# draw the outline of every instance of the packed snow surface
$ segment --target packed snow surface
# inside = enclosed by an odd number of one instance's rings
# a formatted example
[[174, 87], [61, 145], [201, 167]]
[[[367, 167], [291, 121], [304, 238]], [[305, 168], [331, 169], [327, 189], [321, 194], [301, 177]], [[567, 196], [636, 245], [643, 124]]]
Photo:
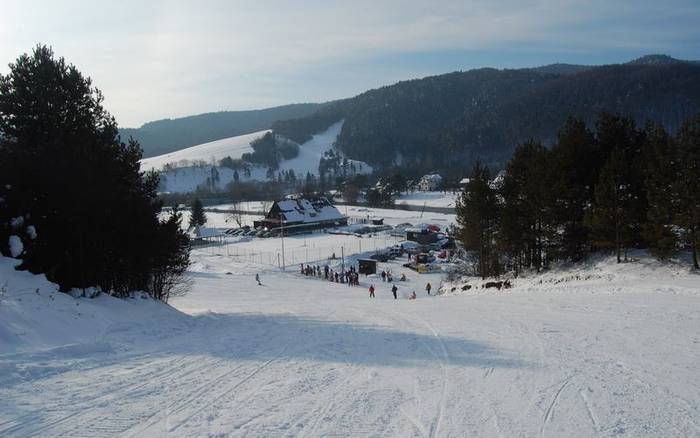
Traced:
[[[400, 262], [380, 263], [380, 268], [406, 273], [408, 281], [399, 283], [399, 300], [392, 300], [388, 285], [375, 277], [361, 277], [361, 288], [301, 276], [296, 265], [284, 272], [206, 249], [194, 250], [190, 293], [171, 299], [172, 308], [146, 299], [76, 298], [60, 293], [42, 277], [12, 270], [16, 260], [0, 259], [0, 287], [6, 284], [0, 298], [0, 436], [170, 436], [393, 436], [397, 437], [488, 436], [584, 436], [687, 437], [700, 435], [700, 278], [679, 265], [664, 265], [646, 258], [619, 266], [606, 259], [580, 268], [515, 280], [512, 290], [482, 289], [478, 280], [446, 284], [440, 296], [427, 296], [423, 288], [429, 280], [437, 291], [440, 274], [421, 275], [401, 268]], [[377, 289], [377, 299], [368, 299], [367, 288], [371, 282]], [[415, 289], [418, 300], [405, 299]], [[319, 233], [308, 239], [327, 239]], [[254, 280], [260, 274], [262, 287]]]

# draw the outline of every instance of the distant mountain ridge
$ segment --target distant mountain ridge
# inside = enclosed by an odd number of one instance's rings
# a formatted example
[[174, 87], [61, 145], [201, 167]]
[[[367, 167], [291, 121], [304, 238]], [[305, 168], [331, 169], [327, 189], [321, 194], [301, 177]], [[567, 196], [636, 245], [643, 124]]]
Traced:
[[316, 103], [304, 103], [287, 105], [258, 110], [242, 111], [225, 111], [202, 114], [180, 118], [159, 120], [147, 123], [138, 128], [126, 128], [120, 129], [121, 136], [125, 140], [131, 137], [139, 141], [144, 151], [144, 159], [172, 152], [192, 146], [216, 140], [252, 133], [270, 128], [275, 121], [307, 116], [324, 105]]
[[679, 60], [666, 55], [655, 54], [641, 57], [626, 63], [596, 66], [558, 63], [533, 68], [507, 69], [480, 68], [405, 81], [364, 92], [354, 97], [321, 104], [295, 104], [259, 110], [210, 113], [176, 119], [169, 119], [146, 123], [141, 128], [120, 130], [123, 137], [133, 136], [142, 143], [145, 158], [160, 155], [203, 143], [272, 128], [277, 133], [301, 144], [340, 120], [345, 121], [336, 146], [349, 158], [366, 161], [378, 168], [396, 165], [415, 171], [438, 170], [457, 176], [477, 157], [496, 167], [502, 166], [516, 144], [528, 138], [538, 138], [550, 144], [556, 137], [556, 131], [570, 114], [592, 124], [599, 111], [618, 112], [632, 117], [640, 123], [648, 119], [662, 122], [671, 129], [675, 129], [683, 119], [700, 111], [700, 61]]
[[649, 55], [624, 64], [589, 66], [554, 64], [537, 68], [509, 69], [502, 70], [487, 68], [451, 73], [406, 81], [368, 91], [352, 98], [332, 102], [310, 115], [299, 119], [275, 122], [272, 129], [277, 133], [300, 143], [339, 120], [345, 121], [336, 145], [347, 157], [360, 158], [378, 168], [397, 165], [416, 174], [431, 170], [439, 170], [454, 178], [464, 175], [472, 161], [478, 157], [494, 168], [502, 167], [517, 144], [533, 137], [550, 145], [568, 116], [575, 116], [592, 125], [601, 111], [618, 113], [631, 117], [642, 125], [647, 119], [660, 122], [674, 131], [684, 119], [700, 112], [700, 64], [695, 61], [682, 61], [663, 55]]

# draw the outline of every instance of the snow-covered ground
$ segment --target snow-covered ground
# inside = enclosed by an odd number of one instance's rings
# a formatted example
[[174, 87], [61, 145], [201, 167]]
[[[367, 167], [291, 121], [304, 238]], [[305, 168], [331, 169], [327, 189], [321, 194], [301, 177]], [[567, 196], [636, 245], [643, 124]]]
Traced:
[[[207, 178], [212, 177], [212, 168], [218, 175], [218, 180], [213, 183], [213, 189], [222, 191], [234, 178], [234, 171], [230, 168], [218, 166], [218, 161], [225, 157], [240, 158], [244, 152], [252, 152], [251, 142], [270, 131], [261, 131], [255, 133], [238, 136], [194, 146], [175, 152], [142, 160], [141, 165], [142, 170], [162, 170], [166, 164], [172, 164], [175, 168], [161, 172], [161, 191], [176, 193], [194, 192], [198, 187], [212, 188], [206, 185]], [[313, 136], [312, 139], [300, 146], [298, 156], [290, 160], [283, 160], [276, 172], [293, 170], [295, 175], [301, 180], [309, 173], [318, 175], [319, 162], [324, 153], [332, 149], [342, 126], [342, 121], [332, 125], [326, 130]], [[241, 171], [238, 172], [240, 181], [267, 181], [268, 167], [253, 165], [249, 177]], [[372, 168], [364, 162], [349, 160], [355, 167], [357, 173], [366, 174], [372, 172]], [[195, 162], [203, 162], [207, 164], [191, 165]]]
[[[300, 276], [295, 268], [286, 272], [204, 249], [194, 250], [190, 292], [171, 299], [172, 308], [146, 299], [76, 298], [58, 292], [42, 277], [12, 270], [13, 260], [0, 258], [0, 394], [0, 436], [399, 436], [587, 436], [684, 437], [700, 435], [700, 277], [682, 266], [662, 264], [644, 257], [633, 263], [615, 265], [610, 258], [582, 267], [516, 280], [511, 290], [448, 290], [440, 296], [426, 296], [424, 283], [440, 284], [440, 274], [422, 275], [407, 270], [408, 281], [399, 283], [399, 300], [393, 300], [386, 282], [362, 276], [360, 288]], [[379, 266], [399, 274], [404, 268], [396, 261]], [[366, 289], [371, 281], [377, 288], [377, 299], [368, 299]], [[254, 274], [260, 273], [263, 286], [256, 285]], [[414, 289], [419, 299], [405, 298]]]
[[423, 192], [417, 191], [414, 192], [403, 194], [396, 199], [396, 204], [399, 205], [403, 204], [407, 205], [446, 208], [454, 208], [457, 199], [460, 193], [446, 192]]

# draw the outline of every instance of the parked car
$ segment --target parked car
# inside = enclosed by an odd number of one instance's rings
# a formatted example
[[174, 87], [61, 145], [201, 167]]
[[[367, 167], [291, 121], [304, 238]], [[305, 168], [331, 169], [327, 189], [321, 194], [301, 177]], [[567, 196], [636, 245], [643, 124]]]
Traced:
[[376, 260], [381, 262], [385, 262], [389, 261], [391, 257], [390, 257], [388, 253], [376, 253], [372, 255], [371, 254], [370, 259]]
[[395, 246], [389, 249], [389, 255], [393, 258], [399, 257], [403, 255], [403, 251], [400, 247], [396, 246]]

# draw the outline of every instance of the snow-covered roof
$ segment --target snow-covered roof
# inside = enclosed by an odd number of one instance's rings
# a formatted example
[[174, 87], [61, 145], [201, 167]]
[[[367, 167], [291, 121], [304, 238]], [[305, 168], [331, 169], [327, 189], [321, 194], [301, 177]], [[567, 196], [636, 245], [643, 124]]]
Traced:
[[441, 175], [437, 174], [427, 174], [429, 175], [424, 175], [421, 180], [424, 181], [428, 181], [441, 182], [443, 178], [442, 177]]
[[216, 228], [212, 228], [199, 226], [200, 227], [196, 227], [190, 231], [190, 238], [208, 238], [220, 236], [226, 234]]
[[489, 182], [489, 186], [493, 189], [497, 189], [501, 187], [504, 182], [506, 174], [505, 170], [500, 170], [502, 171], [499, 171], [495, 178], [494, 178]]
[[337, 208], [330, 203], [327, 198], [319, 198], [311, 200], [303, 199], [277, 201], [276, 203], [286, 222], [300, 222], [307, 223], [336, 220], [345, 218]]

